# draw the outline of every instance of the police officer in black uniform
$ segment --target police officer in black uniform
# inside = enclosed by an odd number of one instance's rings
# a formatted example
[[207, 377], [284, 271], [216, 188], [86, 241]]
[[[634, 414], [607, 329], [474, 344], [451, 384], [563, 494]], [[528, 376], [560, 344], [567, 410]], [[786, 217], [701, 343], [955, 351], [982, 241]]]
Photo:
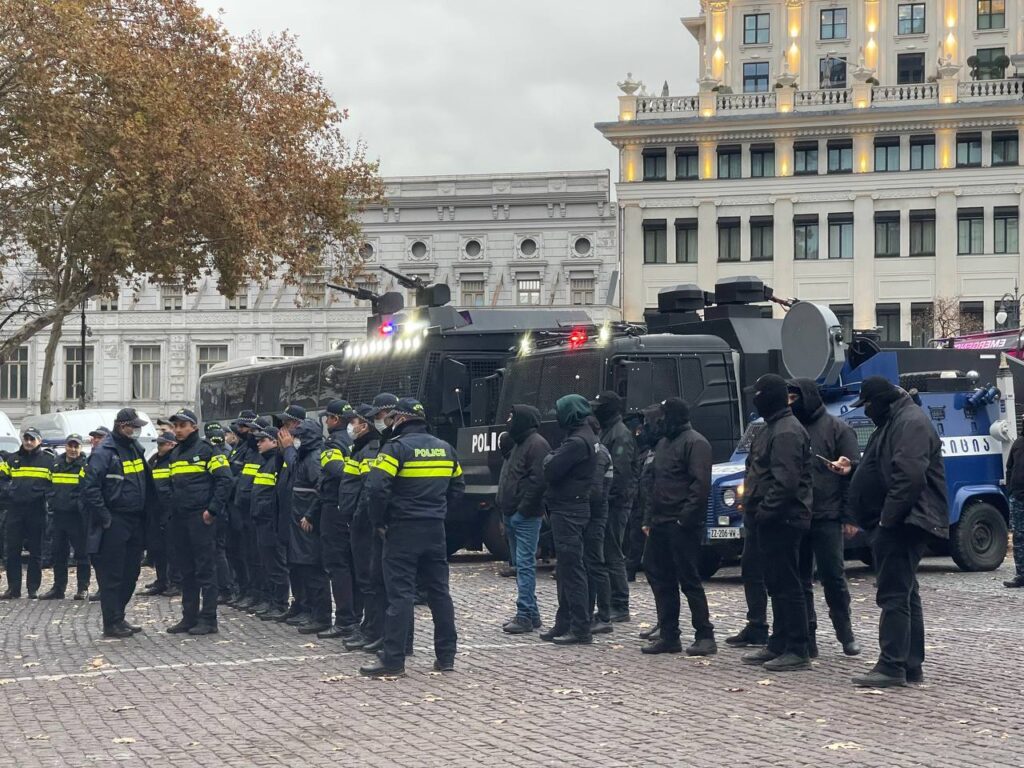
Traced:
[[384, 539], [383, 566], [389, 605], [386, 613], [383, 646], [376, 663], [360, 667], [360, 674], [373, 677], [404, 674], [406, 653], [418, 583], [426, 592], [434, 623], [435, 671], [453, 671], [457, 639], [454, 610], [449, 590], [449, 576], [444, 522], [448, 507], [458, 503], [464, 490], [462, 472], [453, 447], [429, 433], [424, 417], [423, 406], [414, 398], [404, 398], [393, 408], [393, 438], [383, 445], [366, 481], [370, 518], [375, 528]]
[[156, 574], [156, 580], [145, 588], [141, 593], [145, 596], [152, 596], [164, 594], [170, 585], [169, 565], [172, 560], [171, 551], [171, 538], [169, 523], [173, 502], [173, 492], [171, 488], [170, 473], [171, 454], [176, 444], [176, 438], [172, 432], [162, 432], [156, 439], [156, 452], [147, 460], [150, 466], [158, 501], [159, 513], [149, 516], [147, 528], [147, 548], [151, 556]]
[[273, 426], [261, 425], [251, 436], [258, 449], [261, 463], [253, 478], [249, 496], [251, 504], [249, 518], [253, 523], [261, 561], [260, 567], [262, 588], [261, 601], [266, 607], [257, 614], [261, 620], [284, 622], [289, 616], [289, 584], [287, 566], [287, 544], [278, 533], [280, 494], [277, 485], [284, 472], [284, 459], [279, 447], [279, 430]]
[[263, 561], [258, 542], [256, 526], [252, 517], [252, 499], [254, 479], [258, 473], [263, 460], [254, 435], [258, 428], [256, 411], [242, 410], [235, 423], [238, 443], [230, 456], [229, 461], [235, 481], [230, 522], [237, 550], [236, 567], [241, 595], [235, 603], [237, 609], [253, 613], [266, 612], [270, 608], [263, 568]]
[[[229, 503], [225, 505], [223, 514], [219, 515], [215, 523], [216, 543], [216, 572], [218, 588], [218, 602], [222, 604], [229, 602], [234, 596], [236, 588], [236, 581], [228, 559], [228, 539], [230, 528], [230, 514], [231, 506], [229, 497]], [[206, 439], [213, 447], [215, 451], [230, 459], [230, 452], [225, 443], [224, 428], [217, 422], [209, 422], [204, 425], [204, 435]]]
[[77, 574], [76, 600], [87, 600], [90, 580], [90, 567], [86, 544], [85, 523], [80, 504], [80, 484], [86, 461], [81, 451], [82, 439], [77, 433], [66, 436], [65, 451], [54, 463], [51, 476], [52, 485], [48, 502], [53, 518], [53, 587], [39, 599], [64, 599], [68, 580], [68, 558], [73, 548]]
[[86, 466], [81, 486], [82, 505], [87, 521], [87, 544], [97, 578], [105, 637], [126, 638], [142, 630], [125, 622], [125, 609], [134, 592], [141, 567], [147, 515], [153, 513], [156, 495], [151, 473], [144, 459], [144, 450], [137, 440], [141, 427], [147, 423], [131, 408], [123, 408], [116, 414], [113, 430], [94, 447]]
[[307, 614], [306, 620], [295, 624], [300, 634], [317, 634], [331, 627], [331, 603], [327, 575], [323, 567], [320, 536], [318, 526], [320, 519], [320, 498], [322, 431], [318, 422], [307, 420], [290, 428], [297, 459], [291, 466], [292, 476], [292, 514], [289, 541], [289, 567], [293, 593], [302, 603]]
[[352, 443], [348, 428], [355, 411], [346, 400], [334, 400], [327, 404], [325, 422], [328, 432], [320, 457], [321, 468], [320, 491], [320, 521], [313, 521], [319, 533], [324, 568], [327, 572], [334, 604], [334, 624], [317, 635], [322, 639], [351, 637], [358, 625], [352, 554], [351, 528], [352, 518], [349, 509], [343, 517], [339, 505], [339, 488], [347, 472], [360, 479], [358, 461], [350, 458]]
[[41, 582], [41, 559], [44, 529], [46, 524], [46, 499], [51, 489], [52, 454], [42, 450], [42, 437], [36, 429], [28, 429], [23, 432], [21, 447], [0, 466], [1, 491], [8, 504], [6, 527], [6, 568], [8, 587], [0, 599], [20, 598], [22, 582], [22, 547], [28, 548], [27, 579], [28, 598], [35, 599]]
[[174, 500], [171, 523], [174, 539], [174, 550], [182, 575], [182, 620], [166, 630], [173, 634], [189, 632], [192, 636], [217, 633], [216, 518], [223, 514], [232, 488], [233, 480], [227, 458], [199, 436], [197, 417], [190, 409], [181, 409], [170, 417], [178, 443], [172, 452], [170, 477]]

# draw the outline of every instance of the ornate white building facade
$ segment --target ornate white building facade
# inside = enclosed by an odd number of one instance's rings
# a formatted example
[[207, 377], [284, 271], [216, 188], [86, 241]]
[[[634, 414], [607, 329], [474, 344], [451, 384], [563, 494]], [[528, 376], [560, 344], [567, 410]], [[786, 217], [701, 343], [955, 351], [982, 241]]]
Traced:
[[621, 152], [617, 196], [622, 215], [624, 318], [637, 321], [665, 287], [694, 282], [709, 290], [719, 277], [752, 274], [761, 277], [780, 295], [831, 304], [846, 327], [880, 327], [884, 338], [920, 341], [932, 337], [938, 303], [958, 305], [961, 330], [993, 328], [1001, 297], [1024, 280], [1018, 232], [1024, 182], [1019, 148], [1024, 117], [1023, 0], [701, 0], [701, 15], [681, 21], [695, 39], [702, 74], [692, 95], [650, 94], [629, 76], [620, 86], [618, 120], [596, 126]]
[[[596, 321], [619, 317], [617, 213], [610, 200], [609, 171], [385, 178], [387, 205], [368, 210], [363, 216], [364, 266], [356, 284], [378, 291], [403, 290], [379, 266], [451, 285], [453, 304], [459, 307], [526, 306], [587, 308]], [[189, 294], [179, 287], [145, 283], [138, 289], [124, 287], [118, 295], [90, 301], [86, 309], [86, 389], [89, 407], [134, 406], [155, 416], [194, 404], [199, 376], [216, 362], [253, 356], [298, 356], [328, 351], [339, 341], [364, 335], [369, 304], [323, 287], [326, 272], [294, 287], [282, 281], [246, 287], [231, 301], [217, 291], [215, 278], [204, 280]], [[25, 345], [16, 359], [0, 367], [0, 408], [15, 421], [38, 410], [44, 351], [48, 335], [45, 331]], [[80, 354], [80, 318], [76, 313], [66, 321], [53, 376], [54, 410], [77, 406]]]

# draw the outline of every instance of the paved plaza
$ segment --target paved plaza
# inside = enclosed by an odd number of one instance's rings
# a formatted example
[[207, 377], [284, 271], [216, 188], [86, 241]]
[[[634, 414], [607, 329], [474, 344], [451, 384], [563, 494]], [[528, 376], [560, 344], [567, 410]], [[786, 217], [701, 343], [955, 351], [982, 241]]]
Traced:
[[[876, 616], [870, 571], [850, 564], [856, 629], [868, 652], [859, 659], [844, 658], [837, 643], [820, 630], [822, 655], [811, 671], [774, 675], [739, 663], [741, 652], [724, 647], [723, 638], [743, 625], [744, 604], [737, 568], [723, 570], [707, 587], [721, 648], [718, 656], [699, 660], [679, 656], [643, 657], [637, 633], [652, 621], [653, 604], [642, 575], [635, 585], [632, 621], [588, 647], [557, 648], [531, 637], [504, 636], [498, 627], [514, 610], [514, 581], [496, 576], [499, 564], [468, 555], [452, 566], [452, 584], [461, 634], [456, 674], [432, 673], [429, 613], [418, 607], [416, 648], [405, 679], [366, 680], [355, 671], [368, 655], [344, 652], [338, 641], [309, 640], [288, 628], [223, 609], [219, 635], [202, 638], [171, 636], [162, 630], [178, 619], [178, 600], [137, 597], [128, 614], [146, 633], [127, 641], [101, 639], [98, 603], [17, 601], [0, 604], [0, 703], [0, 766], [172, 765], [177, 766], [591, 766], [982, 766], [1019, 768], [1024, 747], [1022, 660], [1024, 652], [1024, 592], [1002, 589], [1009, 565], [994, 573], [962, 574], [946, 558], [925, 560], [921, 574], [928, 633], [925, 685], [884, 691], [854, 689], [848, 679], [874, 662]], [[556, 592], [549, 572], [542, 572], [538, 588], [545, 622], [553, 616]]]

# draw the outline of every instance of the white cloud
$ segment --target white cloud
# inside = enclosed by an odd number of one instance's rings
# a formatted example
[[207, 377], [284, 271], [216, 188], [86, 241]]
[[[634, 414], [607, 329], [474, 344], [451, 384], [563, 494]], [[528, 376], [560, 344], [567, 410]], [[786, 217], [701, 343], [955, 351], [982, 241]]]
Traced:
[[667, 79], [674, 93], [695, 93], [697, 45], [679, 22], [679, 17], [697, 14], [698, 0], [462, 0], [200, 0], [200, 5], [215, 13], [223, 8], [223, 21], [233, 34], [255, 30], [265, 35], [286, 30], [296, 34], [306, 58], [321, 74], [338, 104], [350, 110], [349, 137], [365, 140], [371, 157], [380, 157], [384, 175], [404, 175], [617, 168], [616, 153], [592, 126], [596, 122], [615, 118], [618, 90], [615, 85], [629, 70], [656, 92]]

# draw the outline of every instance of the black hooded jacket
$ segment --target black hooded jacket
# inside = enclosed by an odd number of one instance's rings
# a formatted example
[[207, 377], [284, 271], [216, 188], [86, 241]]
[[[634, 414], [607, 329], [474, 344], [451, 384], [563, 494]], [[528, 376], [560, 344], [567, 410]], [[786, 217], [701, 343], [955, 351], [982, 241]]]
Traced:
[[673, 430], [673, 436], [661, 437], [648, 459], [649, 464], [643, 476], [644, 488], [643, 525], [649, 526], [667, 522], [674, 522], [683, 527], [692, 528], [704, 524], [711, 485], [713, 459], [711, 445], [703, 436], [686, 423]]
[[546, 482], [545, 501], [550, 511], [556, 511], [560, 507], [585, 510], [589, 515], [589, 503], [595, 470], [597, 437], [587, 420], [590, 413], [585, 400], [577, 395], [560, 398], [556, 405], [559, 426], [568, 432], [566, 439], [543, 460], [544, 476]]
[[518, 512], [524, 517], [540, 517], [543, 513], [542, 502], [545, 484], [543, 461], [551, 449], [549, 443], [539, 432], [541, 417], [539, 410], [529, 405], [513, 405], [509, 427], [509, 435], [513, 444], [502, 470], [495, 502], [504, 515], [509, 517]]
[[1007, 492], [1011, 497], [1024, 498], [1024, 434], [1015, 440], [1011, 447], [1006, 465], [1005, 482]]
[[637, 453], [636, 441], [631, 431], [623, 422], [622, 416], [616, 413], [609, 418], [601, 418], [599, 440], [608, 450], [613, 462], [614, 476], [608, 496], [609, 510], [623, 509], [627, 510], [631, 509], [636, 490], [636, 475], [635, 464]]
[[[833, 461], [843, 455], [855, 462], [859, 457], [859, 446], [855, 432], [848, 424], [827, 412], [820, 396], [817, 384], [810, 379], [798, 379], [793, 382], [800, 389], [800, 397], [792, 406], [793, 413], [804, 427], [810, 439], [810, 452]], [[819, 459], [811, 457], [813, 500], [812, 515], [814, 520], [843, 520], [846, 510], [846, 502], [849, 485], [849, 477], [843, 477], [832, 471]]]
[[765, 417], [765, 426], [754, 440], [747, 458], [744, 497], [744, 521], [754, 521], [758, 524], [786, 524], [805, 529], [809, 528], [813, 498], [810, 441], [806, 431], [792, 413], [790, 407], [786, 406]]

